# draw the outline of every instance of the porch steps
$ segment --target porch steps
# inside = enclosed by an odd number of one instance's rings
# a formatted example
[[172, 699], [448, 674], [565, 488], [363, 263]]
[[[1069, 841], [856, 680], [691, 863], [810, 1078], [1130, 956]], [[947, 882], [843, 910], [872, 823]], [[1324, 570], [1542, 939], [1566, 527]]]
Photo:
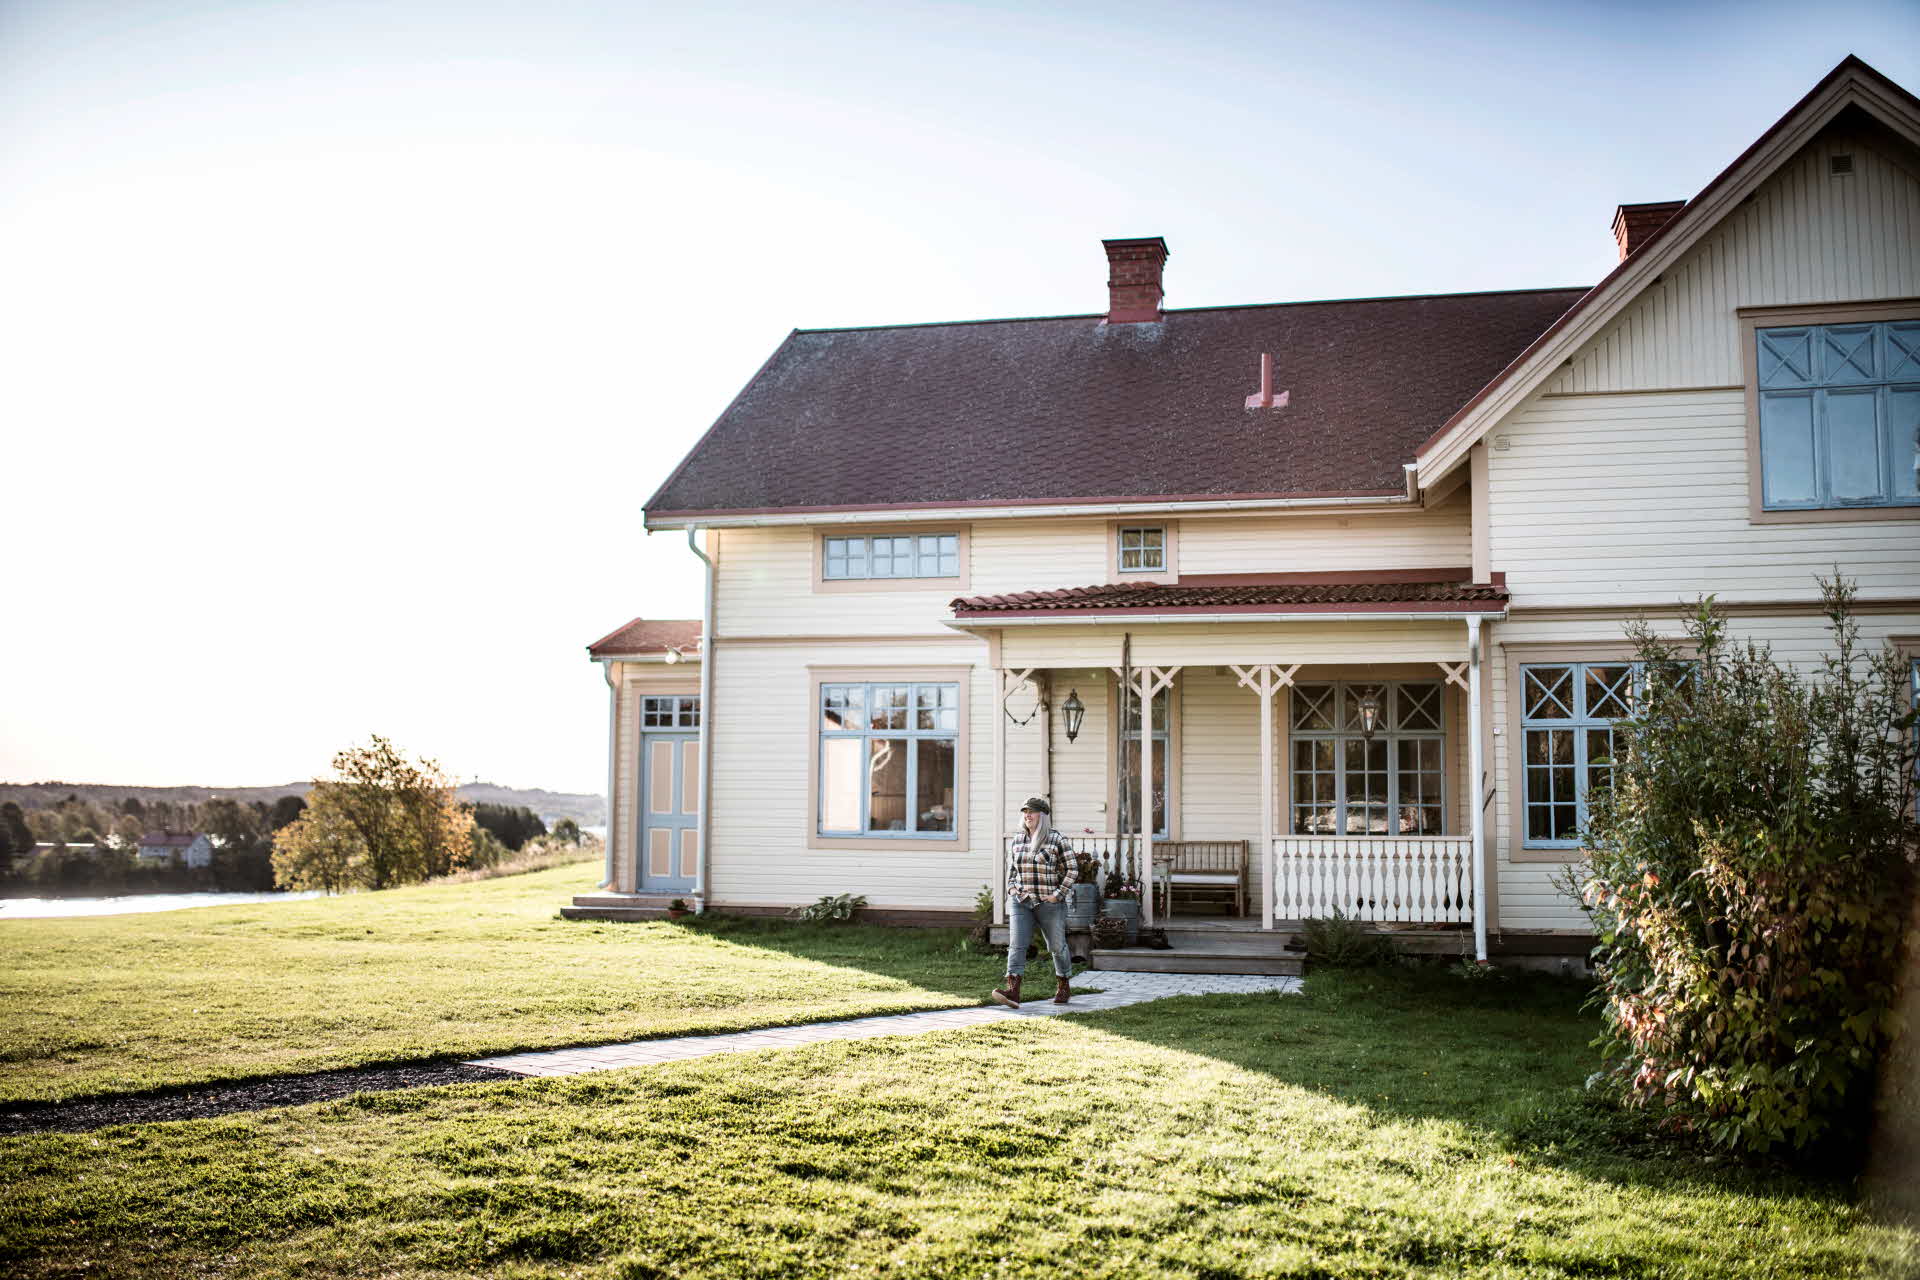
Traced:
[[638, 921], [666, 919], [668, 904], [681, 895], [663, 894], [653, 895], [643, 894], [592, 893], [575, 896], [572, 905], [560, 907], [562, 918], [578, 920]]

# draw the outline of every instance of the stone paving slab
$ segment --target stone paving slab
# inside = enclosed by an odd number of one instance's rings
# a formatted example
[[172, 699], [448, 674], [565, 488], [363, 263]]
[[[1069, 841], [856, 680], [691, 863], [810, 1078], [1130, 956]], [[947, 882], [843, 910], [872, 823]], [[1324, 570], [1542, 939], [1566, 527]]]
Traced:
[[[488, 1067], [529, 1076], [559, 1076], [687, 1060], [712, 1055], [794, 1047], [806, 1044], [926, 1033], [1020, 1019], [1109, 1010], [1160, 999], [1189, 995], [1275, 993], [1288, 994], [1300, 991], [1301, 978], [1269, 975], [1235, 975], [1099, 971], [1082, 975], [1080, 980], [1103, 988], [1098, 994], [1075, 994], [1070, 1005], [1056, 1005], [1043, 996], [1015, 1010], [995, 1005], [892, 1015], [877, 1015], [848, 1020], [725, 1033], [681, 1036], [549, 1051], [520, 1053], [469, 1061], [469, 1065]], [[1033, 989], [1040, 991], [1049, 975], [1041, 974]]]

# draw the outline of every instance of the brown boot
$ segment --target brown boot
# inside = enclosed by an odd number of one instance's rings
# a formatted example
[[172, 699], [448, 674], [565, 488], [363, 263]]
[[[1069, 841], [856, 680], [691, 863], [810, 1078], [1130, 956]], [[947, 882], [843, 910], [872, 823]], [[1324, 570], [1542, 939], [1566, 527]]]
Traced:
[[1063, 977], [1057, 977], [1055, 991], [1052, 999], [1052, 1003], [1063, 1005], [1069, 1003], [1070, 995], [1070, 979]]
[[1016, 1009], [1020, 1008], [1022, 976], [1018, 975], [1007, 975], [1003, 987], [995, 989], [992, 993], [992, 998], [997, 1002], [1007, 1007]]

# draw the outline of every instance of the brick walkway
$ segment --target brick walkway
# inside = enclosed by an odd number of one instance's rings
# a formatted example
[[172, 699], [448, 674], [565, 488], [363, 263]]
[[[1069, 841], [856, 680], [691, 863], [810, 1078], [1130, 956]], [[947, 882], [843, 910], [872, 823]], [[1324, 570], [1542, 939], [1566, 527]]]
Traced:
[[[494, 1068], [528, 1076], [559, 1076], [677, 1061], [718, 1054], [793, 1047], [819, 1042], [917, 1034], [1019, 1019], [1108, 1010], [1175, 996], [1219, 994], [1292, 993], [1299, 991], [1302, 979], [1284, 976], [1173, 974], [1101, 971], [1082, 974], [1078, 981], [1103, 988], [1099, 994], [1075, 995], [1069, 1005], [1059, 1006], [1044, 998], [1024, 1004], [1018, 1011], [996, 1005], [884, 1016], [739, 1032], [652, 1039], [599, 1046], [514, 1054], [472, 1061], [470, 1065]], [[1028, 992], [1051, 993], [1050, 973], [1035, 975]]]

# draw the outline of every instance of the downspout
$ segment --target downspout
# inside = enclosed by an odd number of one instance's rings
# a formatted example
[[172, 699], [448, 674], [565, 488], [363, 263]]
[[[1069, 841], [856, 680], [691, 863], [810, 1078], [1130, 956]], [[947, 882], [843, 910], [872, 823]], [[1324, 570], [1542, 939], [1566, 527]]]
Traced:
[[710, 860], [710, 827], [709, 820], [712, 766], [712, 740], [709, 727], [713, 717], [713, 686], [716, 579], [714, 563], [698, 545], [699, 526], [690, 523], [687, 528], [688, 546], [703, 563], [705, 571], [701, 637], [701, 699], [699, 737], [699, 809], [696, 823], [698, 859], [693, 909], [704, 913]]
[[1469, 773], [1473, 808], [1471, 818], [1475, 954], [1477, 961], [1484, 963], [1488, 960], [1484, 813], [1486, 795], [1485, 784], [1481, 690], [1482, 675], [1480, 617], [1468, 617], [1466, 621], [1469, 652]]
[[612, 890], [615, 882], [615, 850], [614, 841], [616, 829], [615, 804], [618, 754], [617, 749], [619, 693], [614, 671], [614, 662], [604, 659], [601, 663], [609, 692], [609, 736], [607, 796], [607, 828], [605, 842], [605, 868], [603, 881], [598, 887], [603, 890]]

